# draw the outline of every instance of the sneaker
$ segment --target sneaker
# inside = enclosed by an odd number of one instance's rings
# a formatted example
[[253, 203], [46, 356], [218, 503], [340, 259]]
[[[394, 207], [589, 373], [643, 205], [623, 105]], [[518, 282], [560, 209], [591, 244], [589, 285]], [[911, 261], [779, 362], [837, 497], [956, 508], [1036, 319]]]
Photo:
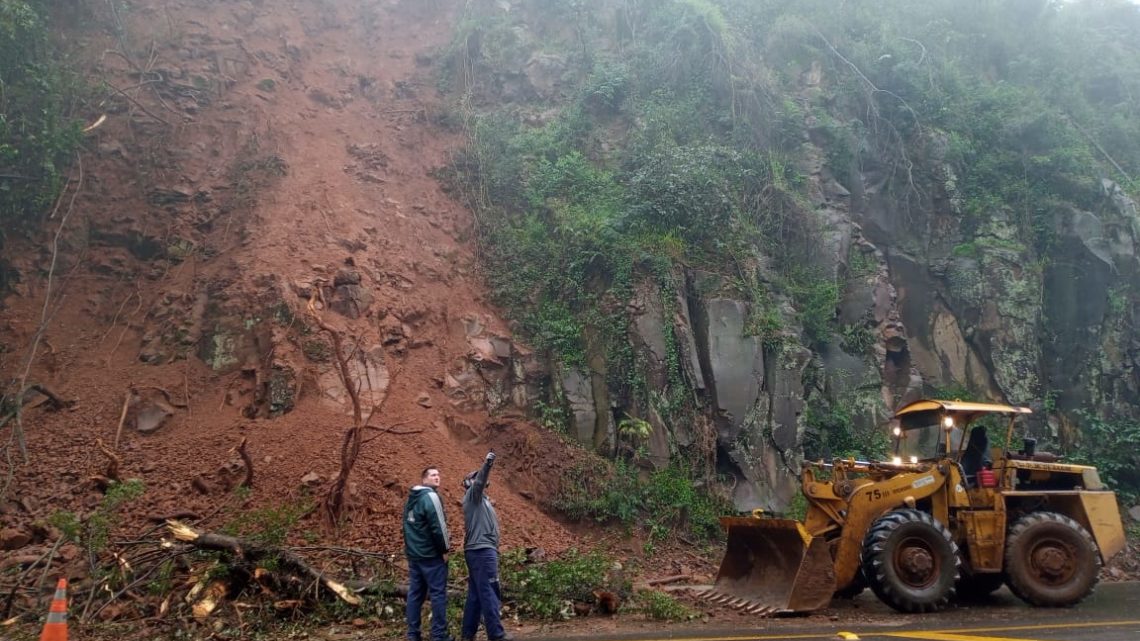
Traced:
[[506, 632], [501, 636], [493, 639], [489, 639], [489, 641], [516, 641], [514, 636]]

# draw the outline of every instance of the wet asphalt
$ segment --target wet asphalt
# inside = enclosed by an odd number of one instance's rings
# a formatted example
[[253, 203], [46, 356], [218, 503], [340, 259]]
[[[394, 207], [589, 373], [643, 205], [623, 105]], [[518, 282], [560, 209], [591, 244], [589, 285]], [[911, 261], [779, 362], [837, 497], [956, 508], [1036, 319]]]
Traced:
[[851, 601], [835, 601], [827, 610], [810, 616], [757, 619], [740, 616], [713, 616], [705, 624], [691, 625], [647, 626], [635, 632], [621, 631], [587, 634], [567, 628], [526, 634], [527, 641], [579, 640], [584, 641], [772, 641], [822, 639], [965, 641], [1140, 641], [1140, 582], [1100, 584], [1095, 593], [1077, 607], [1058, 609], [1034, 608], [1024, 604], [1003, 588], [983, 603], [960, 605], [939, 613], [920, 615], [899, 614], [879, 602], [868, 591]]

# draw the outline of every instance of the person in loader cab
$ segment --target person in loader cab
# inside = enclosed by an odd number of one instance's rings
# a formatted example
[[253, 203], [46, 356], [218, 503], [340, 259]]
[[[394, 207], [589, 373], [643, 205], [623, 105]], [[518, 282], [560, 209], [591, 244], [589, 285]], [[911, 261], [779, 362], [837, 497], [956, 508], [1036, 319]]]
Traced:
[[447, 628], [446, 609], [448, 567], [446, 556], [451, 546], [443, 508], [437, 492], [441, 479], [438, 467], [428, 467], [423, 470], [420, 484], [411, 488], [403, 513], [403, 533], [410, 578], [406, 606], [407, 638], [411, 641], [421, 641], [421, 612], [425, 596], [431, 599], [431, 641], [454, 641]]
[[489, 475], [495, 460], [495, 453], [491, 450], [486, 456], [482, 469], [467, 475], [462, 482], [465, 489], [463, 501], [465, 525], [464, 554], [469, 573], [468, 590], [461, 629], [461, 636], [464, 641], [473, 640], [482, 619], [489, 641], [512, 641], [513, 637], [504, 630], [500, 618], [501, 596], [498, 577], [499, 523], [493, 505], [484, 492], [489, 485]]
[[978, 480], [978, 473], [988, 465], [993, 466], [989, 451], [989, 442], [985, 427], [977, 424], [970, 432], [967, 444], [964, 450], [961, 461], [963, 472], [966, 478], [967, 486], [976, 487], [980, 484]]

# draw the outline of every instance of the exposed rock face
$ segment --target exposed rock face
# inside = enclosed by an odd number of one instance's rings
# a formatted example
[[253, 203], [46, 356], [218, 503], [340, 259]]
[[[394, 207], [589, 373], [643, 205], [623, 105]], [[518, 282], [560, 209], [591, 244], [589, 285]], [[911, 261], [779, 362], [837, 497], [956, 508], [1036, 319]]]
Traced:
[[370, 291], [362, 285], [362, 276], [357, 270], [341, 270], [336, 274], [333, 284], [333, 291], [329, 305], [331, 310], [348, 318], [355, 319], [364, 316], [368, 311], [374, 299]]
[[[1140, 414], [1136, 401], [1140, 387], [1132, 374], [1137, 346], [1128, 327], [1135, 313], [1129, 294], [1140, 282], [1140, 269], [1135, 248], [1140, 230], [1135, 203], [1111, 181], [1103, 181], [1104, 201], [1090, 212], [1060, 205], [1052, 213], [1053, 229], [1036, 232], [1051, 239], [1044, 255], [1015, 213], [997, 209], [984, 213], [972, 235], [963, 236], [961, 202], [955, 191], [956, 171], [941, 160], [938, 150], [946, 145], [934, 134], [929, 156], [921, 160], [933, 169], [931, 182], [921, 185], [928, 200], [908, 209], [881, 193], [874, 163], [866, 164], [853, 189], [851, 216], [866, 232], [868, 241], [885, 253], [889, 281], [898, 292], [898, 317], [909, 336], [909, 352], [915, 372], [925, 389], [965, 389], [973, 397], [1044, 407], [1043, 398], [1053, 398], [1052, 409], [1064, 413], [1096, 407], [1098, 412], [1134, 417]], [[867, 294], [866, 283], [848, 287], [839, 310], [844, 321], [854, 318]], [[1031, 422], [1038, 436], [1057, 436], [1051, 425], [1070, 422], [1038, 411]], [[896, 334], [890, 330], [882, 337], [889, 354]]]
[[655, 283], [643, 282], [636, 288], [634, 298], [630, 305], [630, 310], [632, 319], [631, 336], [635, 346], [643, 360], [648, 383], [654, 389], [664, 389], [668, 383], [668, 362], [669, 356], [666, 335], [666, 322], [661, 293]]
[[[662, 293], [654, 282], [645, 281], [639, 284], [630, 307], [632, 319], [630, 331], [634, 348], [639, 355], [638, 362], [643, 369], [649, 388], [660, 394], [666, 393], [670, 389], [669, 368], [670, 359], [665, 312]], [[668, 466], [671, 450], [670, 444], [671, 436], [668, 425], [656, 407], [650, 407], [647, 419], [652, 428], [647, 444], [649, 461], [657, 469]]]
[[801, 346], [788, 345], [770, 357], [765, 388], [745, 423], [746, 427], [733, 446], [722, 442], [720, 447], [725, 447], [732, 462], [738, 466], [745, 482], [737, 484], [732, 498], [736, 509], [743, 511], [759, 508], [781, 512], [788, 508], [797, 489], [803, 431], [801, 421], [804, 404], [803, 375], [812, 353]]
[[513, 408], [517, 410], [526, 409], [541, 398], [548, 374], [546, 364], [534, 351], [517, 344], [509, 337], [487, 332], [484, 321], [471, 315], [459, 320], [457, 328], [463, 330], [469, 349], [466, 356], [454, 360], [444, 377], [442, 387], [452, 406], [464, 412], [480, 409], [494, 413]]
[[765, 381], [764, 356], [759, 337], [745, 335], [745, 324], [748, 312], [748, 305], [740, 301], [721, 298], [715, 298], [704, 302], [704, 350], [712, 393], [716, 408], [719, 439], [723, 442], [731, 442], [738, 436], [748, 414], [756, 404]]
[[1104, 329], [1103, 324], [1109, 309], [1108, 292], [1114, 280], [1116, 267], [1106, 243], [1104, 226], [1099, 218], [1090, 212], [1069, 210], [1057, 213], [1059, 251], [1069, 260], [1053, 262], [1046, 269], [1044, 275], [1044, 306], [1047, 324], [1055, 329], [1056, 343], [1052, 351], [1052, 362], [1047, 364], [1051, 372], [1050, 379], [1062, 389], [1076, 389], [1080, 371], [1072, 364], [1084, 362], [1099, 345]]
[[571, 436], [583, 443], [591, 443], [598, 418], [591, 385], [587, 375], [577, 370], [567, 369], [562, 372], [560, 378], [560, 384], [572, 417]]
[[[362, 350], [357, 357], [348, 359], [349, 384], [357, 390], [362, 409], [379, 406], [387, 395], [390, 379], [390, 375], [385, 362], [383, 347], [375, 346], [370, 349]], [[335, 367], [331, 365], [319, 374], [318, 379], [322, 404], [333, 409], [349, 415], [353, 414], [353, 407], [344, 382]]]
[[[757, 336], [747, 335], [746, 326], [750, 311], [748, 302], [713, 294], [708, 299], [690, 294], [692, 290], [684, 283], [672, 292], [647, 281], [640, 285], [630, 306], [630, 335], [650, 389], [650, 407], [642, 409], [652, 429], [647, 444], [649, 462], [656, 467], [667, 465], [675, 448], [691, 446], [701, 440], [706, 424], [715, 430], [714, 442], [706, 444], [723, 453], [720, 469], [736, 477], [733, 500], [739, 510], [758, 508], [785, 509], [795, 491], [803, 395], [802, 377], [811, 352], [794, 346], [772, 355], [771, 362], [766, 361], [763, 343]], [[589, 443], [596, 432], [600, 415], [594, 389], [584, 372], [564, 371], [560, 383], [574, 417], [574, 437]], [[669, 415], [667, 398], [678, 392], [684, 397], [695, 394], [707, 400], [704, 415]], [[697, 275], [717, 289], [714, 275]], [[693, 326], [689, 309], [696, 309], [700, 322]], [[670, 365], [677, 368], [671, 376]]]
[[[768, 351], [759, 336], [750, 335], [746, 329], [751, 307], [746, 302], [714, 294], [711, 298], [691, 300], [691, 306], [699, 311], [701, 322], [687, 332], [694, 335], [699, 356], [694, 373], [688, 380], [703, 382], [708, 401], [707, 410], [716, 430], [716, 450], [722, 454], [717, 464], [722, 471], [736, 477], [732, 499], [737, 509], [744, 511], [759, 507], [780, 511], [788, 507], [797, 487], [803, 428], [801, 419], [804, 407], [804, 373], [811, 359], [811, 351], [786, 340]], [[680, 314], [675, 321], [677, 327], [684, 327]], [[693, 386], [687, 393], [701, 392]], [[693, 434], [700, 434], [695, 424]]]
[[680, 365], [693, 389], [703, 393], [706, 389], [706, 380], [701, 368], [690, 312], [690, 298], [688, 285], [683, 283], [679, 287], [676, 293], [676, 305], [673, 317], [673, 330], [678, 352]]
[[269, 377], [266, 383], [265, 393], [268, 415], [274, 417], [279, 416], [292, 410], [295, 404], [295, 397], [297, 386], [296, 372], [290, 365], [284, 362], [275, 362], [271, 367]]
[[1062, 264], [1046, 275], [1062, 281], [1068, 279], [1068, 287], [1061, 287], [1055, 298], [1050, 291], [1047, 321], [1049, 330], [1057, 335], [1057, 351], [1046, 362], [1047, 372], [1055, 383], [1057, 409], [1072, 410], [1093, 407], [1108, 417], [1134, 420], [1140, 417], [1140, 376], [1140, 338], [1134, 330], [1138, 310], [1134, 293], [1140, 285], [1140, 262], [1136, 254], [1136, 245], [1140, 240], [1140, 219], [1136, 203], [1111, 181], [1103, 180], [1102, 185], [1107, 205], [1095, 214], [1074, 211], [1058, 216], [1059, 243], [1067, 247], [1068, 261], [1088, 268], [1090, 273], [1065, 272]]

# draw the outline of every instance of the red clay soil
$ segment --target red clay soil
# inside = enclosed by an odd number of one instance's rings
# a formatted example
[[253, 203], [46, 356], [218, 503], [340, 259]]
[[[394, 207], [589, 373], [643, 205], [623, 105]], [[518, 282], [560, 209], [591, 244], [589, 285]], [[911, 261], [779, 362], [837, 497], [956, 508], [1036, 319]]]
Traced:
[[[351, 510], [336, 543], [383, 551], [400, 551], [399, 513], [407, 491], [425, 465], [440, 466], [453, 540], [462, 535], [460, 480], [493, 445], [501, 453], [492, 494], [504, 525], [504, 546], [539, 546], [554, 552], [574, 544], [575, 536], [536, 507], [563, 465], [560, 440], [528, 423], [457, 411], [443, 399], [438, 385], [454, 361], [468, 354], [463, 319], [475, 319], [499, 335], [511, 334], [489, 304], [475, 263], [472, 215], [445, 194], [431, 174], [463, 140], [431, 123], [440, 106], [430, 60], [448, 43], [460, 1], [388, 0], [373, 3], [140, 0], [116, 16], [101, 2], [86, 3], [83, 14], [61, 17], [74, 28], [66, 34], [93, 77], [122, 90], [86, 116], [109, 118], [86, 137], [81, 164], [48, 230], [68, 215], [52, 285], [64, 297], [53, 309], [28, 378], [76, 402], [70, 410], [28, 409], [24, 418], [30, 464], [18, 466], [0, 516], [0, 527], [22, 526], [60, 510], [91, 510], [102, 497], [88, 480], [108, 465], [95, 441], [113, 446], [128, 387], [155, 397], [167, 392], [176, 412], [159, 431], [145, 436], [127, 426], [118, 445], [122, 477], [142, 479], [147, 492], [123, 512], [123, 530], [140, 527], [148, 518], [188, 511], [203, 516], [216, 510], [243, 473], [233, 448], [245, 437], [255, 472], [252, 492], [239, 510], [279, 505], [301, 496], [304, 475], [320, 474], [319, 494], [338, 471], [341, 440], [352, 419], [302, 392], [296, 409], [276, 419], [243, 417], [247, 379], [240, 371], [219, 376], [196, 357], [156, 365], [139, 362], [162, 315], [176, 317], [203, 292], [224, 292], [226, 303], [249, 315], [263, 313], [289, 285], [331, 275], [348, 260], [368, 276], [375, 300], [371, 314], [352, 321], [326, 310], [322, 317], [348, 334], [379, 344], [385, 325], [396, 321], [413, 347], [385, 357], [391, 380], [388, 399], [374, 423], [394, 429], [371, 433], [351, 478]], [[42, 313], [51, 248], [43, 240], [9, 245], [26, 278], [4, 306], [0, 326], [4, 377], [19, 378]], [[143, 261], [114, 241], [131, 234], [194, 246], [182, 261]], [[242, 162], [267, 158], [286, 167], [284, 176], [242, 184], [233, 167], [271, 177], [280, 167], [242, 167]], [[166, 217], [155, 201], [164, 194], [193, 201], [188, 216]], [[185, 98], [148, 90], [147, 81], [161, 76], [184, 88]], [[306, 300], [290, 295], [283, 303], [303, 315]], [[218, 526], [229, 518], [226, 510], [202, 526]], [[320, 529], [315, 514], [298, 529]], [[110, 36], [116, 23], [122, 23], [122, 39]], [[281, 339], [273, 349], [293, 348]]]
[[[338, 471], [341, 442], [352, 417], [303, 392], [294, 410], [274, 419], [244, 417], [250, 386], [248, 372], [216, 373], [195, 356], [155, 365], [142, 362], [159, 331], [209, 293], [249, 317], [280, 303], [303, 315], [306, 301], [290, 293], [292, 285], [334, 275], [348, 260], [365, 276], [375, 300], [370, 313], [352, 321], [325, 310], [322, 317], [347, 333], [377, 344], [394, 321], [407, 338], [407, 349], [384, 355], [392, 379], [382, 413], [374, 423], [394, 429], [371, 433], [352, 476], [348, 519], [336, 535], [322, 529], [318, 512], [306, 517], [296, 530], [317, 533], [320, 542], [398, 554], [401, 549], [399, 513], [408, 488], [426, 465], [440, 466], [453, 540], [462, 536], [459, 481], [493, 446], [500, 455], [492, 492], [503, 524], [504, 547], [541, 547], [551, 554], [596, 537], [589, 526], [566, 526], [539, 508], [575, 453], [549, 432], [524, 421], [458, 410], [441, 395], [440, 381], [471, 349], [464, 330], [465, 318], [507, 337], [511, 333], [487, 299], [476, 263], [472, 214], [445, 194], [432, 174], [464, 140], [434, 123], [442, 109], [432, 62], [451, 37], [461, 0], [295, 1], [137, 0], [128, 12], [108, 13], [118, 3], [86, 2], [77, 14], [60, 16], [85, 72], [120, 90], [84, 115], [92, 122], [105, 113], [108, 120], [88, 134], [68, 191], [45, 228], [51, 233], [66, 219], [43, 340], [34, 342], [49, 285], [50, 237], [10, 242], [6, 249], [25, 277], [0, 310], [0, 370], [5, 380], [22, 377], [30, 345], [38, 349], [28, 377], [76, 403], [70, 409], [30, 408], [23, 417], [30, 463], [17, 466], [0, 509], [0, 528], [22, 528], [59, 511], [90, 512], [103, 498], [90, 479], [105, 472], [108, 462], [97, 441], [113, 449], [128, 388], [177, 406], [163, 428], [145, 436], [127, 425], [118, 441], [122, 477], [142, 479], [147, 492], [120, 512], [119, 534], [134, 538], [163, 517], [185, 512], [207, 517], [199, 527], [216, 529], [244, 511], [276, 506], [323, 492]], [[692, 574], [697, 583], [710, 581], [716, 567], [681, 545], [641, 562], [647, 575]], [[181, 260], [148, 261], [127, 249], [130, 238], [158, 238], [170, 248], [190, 248]], [[242, 500], [229, 490], [244, 476], [235, 448], [245, 438], [254, 466], [253, 490]], [[616, 533], [604, 543], [625, 557], [645, 557], [642, 546]], [[158, 77], [182, 92], [162, 94], [147, 85]], [[0, 431], [13, 461], [19, 463], [10, 428]], [[158, 204], [164, 197], [179, 201], [178, 216]], [[274, 350], [300, 349], [274, 335]], [[321, 480], [306, 491], [301, 479], [312, 472]], [[1121, 573], [1135, 574], [1135, 563], [1120, 563]], [[43, 550], [42, 540], [14, 553]]]

